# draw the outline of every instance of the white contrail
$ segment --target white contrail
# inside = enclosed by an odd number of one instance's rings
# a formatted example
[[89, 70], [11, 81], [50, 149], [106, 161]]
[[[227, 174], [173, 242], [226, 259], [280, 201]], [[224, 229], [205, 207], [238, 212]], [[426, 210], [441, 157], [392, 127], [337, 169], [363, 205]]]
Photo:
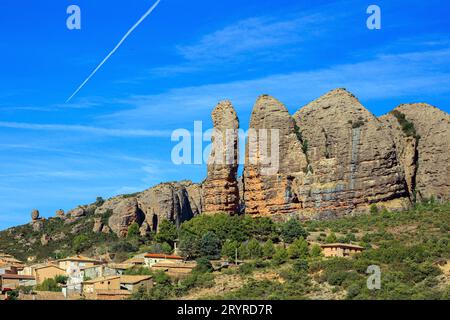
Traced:
[[66, 101], [66, 103], [70, 101], [84, 86], [95, 74], [109, 58], [113, 55], [126, 39], [142, 22], [157, 6], [160, 2], [162, 0], [157, 0], [155, 4], [133, 25], [114, 48], [103, 60], [94, 70], [88, 77], [75, 91]]

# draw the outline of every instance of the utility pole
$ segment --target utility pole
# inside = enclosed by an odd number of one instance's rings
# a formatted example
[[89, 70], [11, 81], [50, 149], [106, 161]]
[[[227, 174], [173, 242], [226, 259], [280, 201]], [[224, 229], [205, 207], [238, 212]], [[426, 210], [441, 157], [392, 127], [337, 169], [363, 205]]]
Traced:
[[238, 248], [236, 248], [235, 251], [235, 264], [237, 267], [238, 253]]

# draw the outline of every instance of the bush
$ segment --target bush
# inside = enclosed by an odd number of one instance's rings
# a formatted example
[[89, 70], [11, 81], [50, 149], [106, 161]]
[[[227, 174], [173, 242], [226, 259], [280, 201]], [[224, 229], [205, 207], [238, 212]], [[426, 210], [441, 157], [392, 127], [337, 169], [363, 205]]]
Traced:
[[291, 243], [296, 239], [301, 238], [307, 239], [308, 233], [302, 226], [297, 219], [291, 219], [286, 222], [287, 223], [282, 224], [281, 229], [281, 236], [284, 242]]
[[167, 220], [163, 220], [159, 225], [158, 229], [158, 233], [156, 234], [154, 238], [156, 242], [161, 243], [166, 243], [171, 244], [172, 248], [175, 241], [178, 237], [178, 232], [176, 227], [171, 221]]
[[303, 259], [307, 258], [309, 255], [309, 247], [308, 243], [305, 239], [301, 238], [300, 239], [296, 239], [288, 248], [288, 252], [289, 258], [294, 259], [302, 258]]
[[288, 254], [287, 250], [282, 247], [280, 247], [275, 250], [275, 253], [273, 257], [272, 262], [275, 266], [278, 266], [288, 261]]
[[271, 259], [273, 256], [275, 252], [275, 248], [273, 243], [269, 238], [264, 244], [262, 248], [263, 257], [269, 259]]
[[248, 242], [247, 246], [249, 257], [252, 259], [261, 258], [263, 253], [262, 250], [261, 246], [257, 240], [253, 239]]

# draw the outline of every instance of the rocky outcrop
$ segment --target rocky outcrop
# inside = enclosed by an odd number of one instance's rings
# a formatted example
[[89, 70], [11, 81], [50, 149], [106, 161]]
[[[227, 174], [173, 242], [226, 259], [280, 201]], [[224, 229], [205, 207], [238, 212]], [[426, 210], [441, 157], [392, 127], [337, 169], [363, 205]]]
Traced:
[[150, 227], [147, 222], [144, 221], [141, 226], [140, 225], [139, 232], [141, 237], [144, 237], [148, 235], [150, 231]]
[[143, 212], [139, 208], [137, 199], [134, 197], [119, 196], [110, 199], [106, 201], [99, 207], [95, 211], [95, 215], [102, 215], [106, 213], [110, 212], [111, 214], [108, 220], [108, 224], [112, 231], [120, 237], [126, 237], [128, 231], [128, 227], [134, 222], [138, 223], [140, 225], [144, 220], [144, 216]]
[[34, 232], [41, 232], [43, 230], [44, 224], [43, 220], [36, 220], [32, 222], [32, 227]]
[[402, 208], [408, 204], [403, 170], [397, 158], [397, 152], [394, 141], [390, 133], [376, 117], [363, 107], [356, 97], [344, 89], [338, 89], [330, 92], [300, 109], [294, 116], [301, 133], [302, 139], [307, 142], [307, 154], [309, 163], [311, 167], [311, 174], [295, 180], [294, 184], [300, 199], [304, 204], [304, 209], [312, 212], [315, 217], [333, 217], [360, 210], [365, 210], [369, 204], [379, 203], [392, 209]]
[[32, 221], [35, 221], [39, 219], [40, 214], [39, 210], [35, 209], [33, 209], [31, 213], [31, 217]]
[[293, 180], [296, 175], [306, 175], [308, 168], [307, 158], [302, 150], [302, 144], [296, 132], [295, 122], [284, 105], [277, 100], [267, 95], [264, 95], [258, 98], [251, 115], [249, 134], [246, 145], [244, 176], [243, 186], [244, 190], [245, 214], [262, 215], [285, 214], [299, 211], [304, 207], [293, 190]]
[[390, 131], [395, 140], [398, 155], [404, 169], [408, 189], [412, 200], [421, 200], [433, 197], [442, 200], [450, 200], [450, 115], [430, 105], [422, 103], [408, 104], [401, 105], [388, 114], [379, 118]]
[[66, 214], [72, 218], [78, 218], [82, 217], [86, 215], [86, 211], [85, 208], [81, 207], [77, 207], [79, 208], [72, 209]]
[[63, 218], [65, 218], [65, 214], [64, 210], [60, 209], [58, 210], [57, 210], [55, 214], [57, 218], [65, 219]]
[[42, 246], [44, 246], [48, 245], [48, 244], [51, 240], [51, 239], [50, 235], [46, 234], [43, 234], [40, 240]]
[[[200, 190], [198, 185], [195, 185], [188, 181], [184, 181], [182, 182], [164, 183], [160, 184], [141, 193], [137, 196], [137, 200], [139, 207], [145, 215], [145, 220], [152, 230], [156, 232], [161, 221], [166, 219], [172, 222], [178, 226], [183, 222], [192, 218], [194, 214], [190, 203], [194, 204], [197, 215], [201, 210]], [[191, 193], [187, 192], [189, 188]], [[194, 199], [191, 203], [190, 199]]]
[[237, 180], [238, 160], [238, 136], [239, 122], [234, 108], [230, 101], [221, 101], [212, 112], [212, 117], [214, 128], [211, 140], [211, 153], [208, 160], [207, 171], [207, 177], [203, 184], [204, 212], [207, 214], [222, 212], [230, 214], [235, 214], [239, 212], [239, 193]]
[[96, 217], [95, 219], [94, 217], [94, 225], [92, 231], [95, 233], [100, 233], [102, 230], [104, 225], [102, 221], [102, 218], [100, 218]]

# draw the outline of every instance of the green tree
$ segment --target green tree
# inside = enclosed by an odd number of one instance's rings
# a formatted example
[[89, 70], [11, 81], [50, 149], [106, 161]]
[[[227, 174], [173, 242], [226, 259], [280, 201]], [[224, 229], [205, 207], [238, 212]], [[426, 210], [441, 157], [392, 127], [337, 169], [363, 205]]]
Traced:
[[264, 244], [262, 248], [263, 256], [264, 258], [268, 259], [272, 258], [275, 252], [275, 248], [273, 243], [272, 240], [268, 239]]
[[294, 240], [292, 244], [288, 246], [288, 252], [289, 258], [294, 259], [302, 258], [303, 259], [307, 258], [309, 254], [309, 250], [308, 243], [305, 239], [301, 238]]
[[163, 220], [160, 224], [158, 228], [158, 232], [155, 236], [155, 241], [159, 243], [160, 243], [168, 242], [172, 247], [174, 243], [178, 236], [178, 232], [176, 227], [173, 223], [168, 220]]
[[248, 259], [249, 257], [249, 252], [248, 247], [246, 243], [241, 243], [241, 244], [238, 249], [238, 259]]
[[62, 289], [58, 284], [56, 280], [51, 278], [47, 278], [49, 279], [46, 279], [40, 284], [36, 286], [36, 290], [41, 291], [45, 291], [58, 292], [62, 291]]
[[78, 235], [73, 239], [72, 246], [73, 250], [77, 253], [79, 253], [85, 250], [90, 247], [89, 238], [85, 235]]
[[206, 273], [211, 272], [213, 271], [213, 267], [209, 260], [207, 258], [203, 257], [196, 260], [197, 264], [195, 268], [193, 270], [194, 273]]
[[312, 245], [310, 252], [310, 256], [313, 257], [320, 257], [322, 254], [322, 250], [320, 246], [316, 244]]
[[237, 250], [239, 245], [238, 245], [237, 241], [227, 239], [223, 245], [222, 248], [221, 253], [222, 257], [229, 259], [233, 261], [234, 261], [236, 253], [236, 249]]
[[138, 223], [134, 222], [128, 227], [127, 238], [130, 239], [135, 239], [139, 237], [139, 227]]
[[275, 251], [272, 261], [275, 266], [278, 266], [284, 263], [288, 260], [288, 253], [286, 249], [282, 247], [278, 247]]
[[283, 240], [287, 243], [291, 243], [296, 239], [301, 237], [306, 239], [307, 235], [308, 237], [308, 232], [305, 230], [297, 219], [291, 219], [281, 225], [281, 236]]
[[337, 238], [334, 232], [332, 232], [326, 237], [325, 242], [328, 243], [333, 243], [337, 242]]
[[220, 253], [221, 245], [220, 240], [214, 232], [209, 231], [202, 237], [200, 250], [201, 252], [201, 256], [206, 257], [210, 259], [215, 259], [220, 257]]
[[261, 258], [262, 256], [262, 249], [260, 243], [255, 239], [253, 239], [249, 241], [247, 245], [248, 252], [251, 259]]
[[194, 234], [187, 230], [182, 230], [180, 233], [179, 244], [179, 248], [181, 252], [182, 256], [188, 259], [194, 259], [200, 256], [201, 252], [200, 253], [201, 243], [201, 238], [195, 234]]
[[308, 271], [308, 261], [300, 258], [300, 259], [295, 260], [293, 264], [293, 270], [296, 272]]

